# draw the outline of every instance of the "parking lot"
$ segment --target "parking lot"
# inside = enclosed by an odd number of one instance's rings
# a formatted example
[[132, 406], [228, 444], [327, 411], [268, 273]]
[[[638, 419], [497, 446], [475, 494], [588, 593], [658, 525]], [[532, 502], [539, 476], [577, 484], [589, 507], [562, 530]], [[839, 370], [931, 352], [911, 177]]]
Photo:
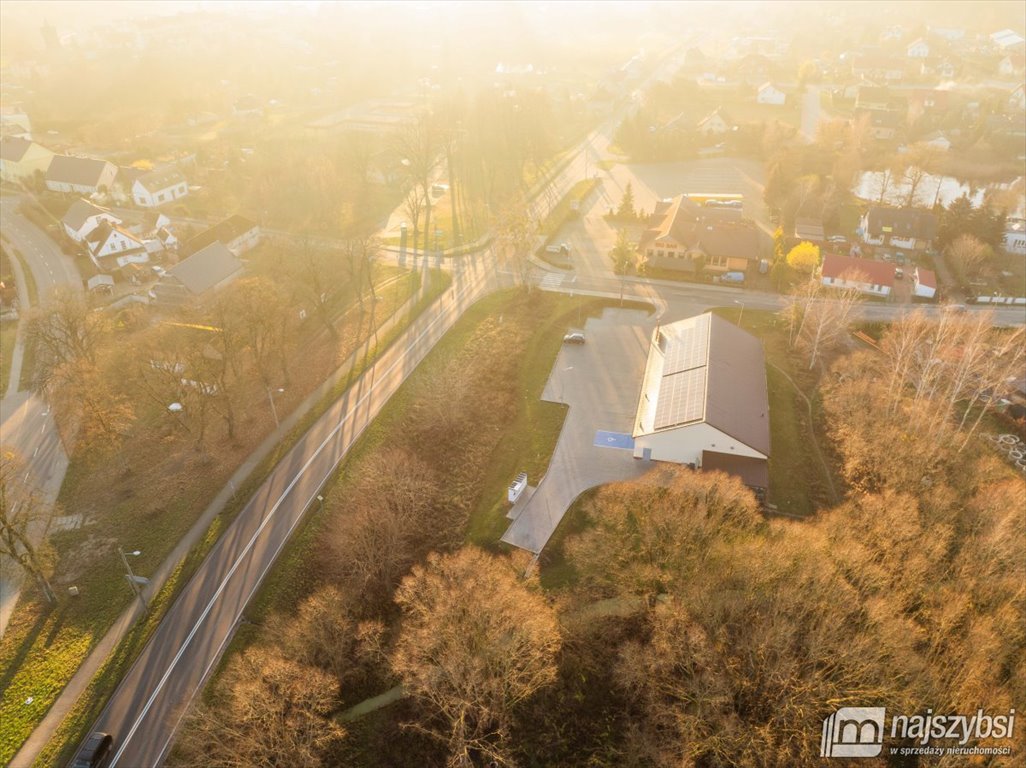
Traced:
[[638, 477], [648, 469], [650, 463], [634, 459], [629, 446], [653, 321], [644, 311], [609, 308], [598, 318], [589, 318], [583, 330], [587, 341], [583, 344], [565, 344], [558, 355], [542, 396], [545, 401], [567, 403], [569, 411], [546, 474], [531, 498], [503, 536], [503, 541], [535, 553], [540, 552], [572, 503], [584, 491], [599, 484]]

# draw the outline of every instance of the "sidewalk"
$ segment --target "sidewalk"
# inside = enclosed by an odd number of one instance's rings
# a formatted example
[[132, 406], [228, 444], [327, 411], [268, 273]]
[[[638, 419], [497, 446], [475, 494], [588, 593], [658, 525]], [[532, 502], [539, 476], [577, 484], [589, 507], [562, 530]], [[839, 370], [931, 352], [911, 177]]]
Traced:
[[[178, 565], [204, 536], [215, 519], [262, 461], [276, 449], [295, 426], [343, 380], [373, 347], [375, 338], [385, 336], [407, 317], [410, 310], [425, 293], [426, 285], [422, 284], [417, 294], [413, 295], [382, 324], [377, 334], [366, 341], [345, 360], [340, 367], [286, 417], [263, 441], [233, 474], [230, 479], [164, 561], [150, 577], [150, 582], [142, 591], [148, 603], [159, 592]], [[113, 625], [93, 648], [40, 723], [21, 747], [10, 764], [11, 768], [29, 768], [100, 669], [143, 613], [138, 601], [133, 600]]]

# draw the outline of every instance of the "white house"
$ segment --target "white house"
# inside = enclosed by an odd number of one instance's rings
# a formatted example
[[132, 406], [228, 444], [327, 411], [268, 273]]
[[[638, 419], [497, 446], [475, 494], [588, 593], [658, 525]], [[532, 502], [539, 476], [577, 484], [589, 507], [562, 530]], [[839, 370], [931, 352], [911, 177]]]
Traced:
[[869, 295], [886, 298], [892, 292], [895, 276], [895, 268], [893, 264], [835, 254], [826, 254], [820, 269], [821, 282], [824, 286], [841, 289], [854, 289]]
[[922, 38], [918, 38], [908, 45], [906, 49], [907, 56], [910, 58], [924, 59], [929, 56], [930, 49], [928, 43]]
[[117, 170], [116, 166], [106, 161], [79, 157], [58, 155], [53, 157], [45, 176], [46, 187], [52, 191], [66, 193], [91, 194], [109, 191], [114, 181]]
[[933, 271], [921, 267], [917, 267], [914, 272], [913, 276], [914, 296], [926, 299], [931, 299], [935, 298], [937, 287], [936, 277]]
[[777, 88], [770, 82], [767, 82], [759, 87], [756, 99], [759, 104], [783, 105], [786, 101], [786, 94]]
[[931, 244], [937, 232], [937, 218], [932, 212], [918, 209], [900, 209], [874, 205], [869, 208], [860, 221], [860, 228], [864, 242], [874, 246], [887, 244], [893, 247], [914, 250], [926, 250]]
[[184, 176], [175, 168], [169, 167], [164, 169], [152, 171], [141, 176], [134, 181], [131, 188], [132, 198], [135, 204], [142, 207], [156, 207], [188, 195], [188, 184]]
[[119, 268], [131, 263], [142, 264], [149, 262], [149, 255], [142, 241], [130, 232], [117, 225], [112, 225], [105, 220], [86, 236], [85, 240], [92, 260], [97, 267], [105, 271], [115, 267]]
[[726, 133], [731, 130], [734, 124], [722, 109], [717, 109], [697, 124], [698, 131], [704, 135], [720, 135]]
[[652, 337], [633, 434], [635, 458], [688, 464], [707, 469], [719, 469], [741, 476], [748, 485], [764, 489], [768, 486], [768, 461], [770, 450], [768, 390], [762, 346], [757, 339], [719, 316], [707, 313], [656, 328]]
[[1022, 255], [1026, 255], [1026, 220], [1009, 218], [1006, 224], [1006, 229], [1003, 236], [1003, 247], [1007, 252]]
[[23, 179], [32, 177], [39, 173], [45, 174], [49, 167], [54, 156], [53, 152], [27, 138], [14, 136], [5, 136], [0, 141], [0, 180], [16, 183]]
[[84, 199], [79, 199], [72, 204], [62, 219], [62, 225], [67, 235], [77, 242], [84, 242], [88, 234], [92, 232], [101, 222], [105, 221], [112, 225], [120, 225], [122, 221], [107, 209], [95, 205]]

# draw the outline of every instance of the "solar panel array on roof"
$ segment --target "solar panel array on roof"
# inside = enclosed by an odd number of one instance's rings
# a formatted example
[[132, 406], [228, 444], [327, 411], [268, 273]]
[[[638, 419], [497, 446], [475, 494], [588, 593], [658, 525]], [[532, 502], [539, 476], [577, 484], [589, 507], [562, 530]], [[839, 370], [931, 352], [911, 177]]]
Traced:
[[709, 315], [702, 315], [683, 327], [675, 328], [673, 333], [667, 335], [667, 345], [663, 370], [663, 376], [670, 375], [689, 370], [707, 364], [709, 349]]
[[653, 427], [657, 430], [703, 419], [704, 415], [706, 395], [706, 367], [702, 366], [664, 376], [661, 383]]

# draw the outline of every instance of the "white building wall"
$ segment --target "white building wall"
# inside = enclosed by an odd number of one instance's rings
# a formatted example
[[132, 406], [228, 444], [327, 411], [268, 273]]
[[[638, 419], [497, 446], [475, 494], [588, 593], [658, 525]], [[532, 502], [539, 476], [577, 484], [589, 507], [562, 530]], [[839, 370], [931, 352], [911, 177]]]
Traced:
[[706, 423], [702, 422], [655, 433], [644, 434], [635, 438], [634, 458], [644, 458], [645, 449], [651, 449], [651, 459], [684, 464], [694, 463], [700, 467], [703, 450], [712, 450], [722, 453], [764, 459], [768, 457]]
[[97, 215], [88, 217], [80, 229], [76, 231], [66, 224], [64, 226], [66, 233], [74, 240], [78, 242], [83, 242], [87, 235], [95, 229], [101, 221], [106, 221], [113, 225], [120, 224], [121, 220], [112, 215], [104, 214]]
[[1022, 232], [1011, 231], [1004, 234], [1003, 242], [1003, 246], [1007, 252], [1023, 255], [1026, 255], [1026, 233]]
[[171, 202], [187, 195], [188, 191], [187, 183], [183, 182], [173, 186], [151, 192], [137, 180], [133, 185], [132, 193], [135, 204], [144, 207], [154, 207]]
[[95, 256], [99, 258], [142, 247], [141, 243], [127, 237], [120, 232], [114, 231], [102, 246], [96, 251]]
[[873, 284], [849, 280], [839, 277], [835, 278], [829, 277], [822, 277], [821, 281], [824, 286], [828, 287], [845, 289], [852, 288], [860, 291], [864, 293], [880, 297], [886, 297], [891, 293], [891, 286]]

